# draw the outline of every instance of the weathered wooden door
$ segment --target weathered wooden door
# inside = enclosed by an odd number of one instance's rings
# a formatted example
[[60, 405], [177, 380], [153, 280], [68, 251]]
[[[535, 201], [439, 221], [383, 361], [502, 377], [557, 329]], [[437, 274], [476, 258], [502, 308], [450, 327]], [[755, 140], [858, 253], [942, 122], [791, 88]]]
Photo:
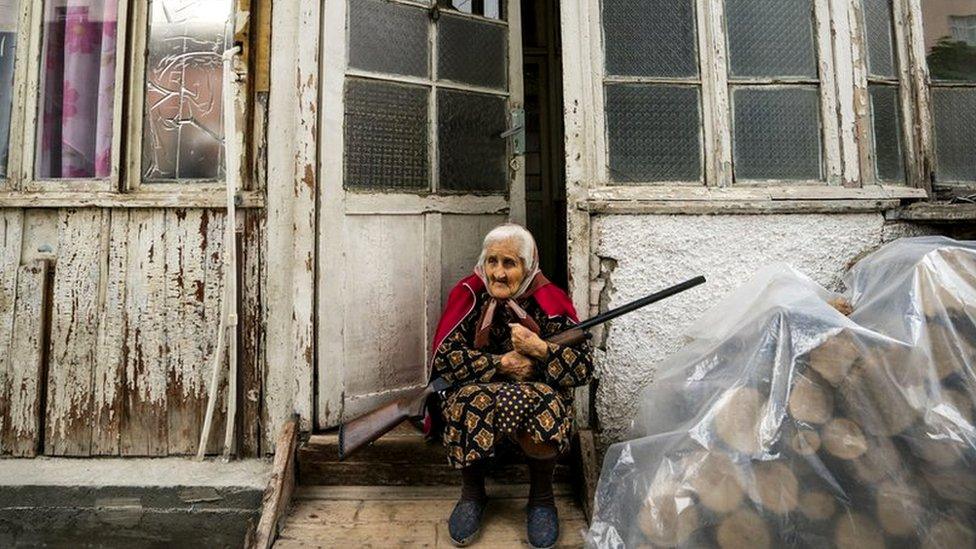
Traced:
[[424, 384], [429, 343], [446, 295], [456, 281], [470, 271], [479, 252], [481, 237], [493, 226], [508, 219], [524, 222], [524, 179], [522, 171], [522, 67], [519, 0], [326, 0], [323, 31], [322, 118], [317, 283], [317, 426], [331, 427], [405, 391]]

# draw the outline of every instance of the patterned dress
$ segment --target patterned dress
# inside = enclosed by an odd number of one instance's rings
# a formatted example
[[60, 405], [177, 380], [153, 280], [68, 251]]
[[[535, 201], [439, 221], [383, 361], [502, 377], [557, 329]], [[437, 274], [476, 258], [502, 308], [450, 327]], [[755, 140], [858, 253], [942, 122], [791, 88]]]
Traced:
[[[462, 468], [476, 461], [494, 455], [495, 444], [519, 432], [529, 432], [536, 442], [556, 443], [561, 453], [568, 448], [572, 417], [572, 388], [589, 382], [592, 375], [592, 355], [589, 343], [585, 341], [567, 347], [549, 343], [548, 358], [535, 361], [536, 377], [529, 382], [514, 381], [497, 372], [501, 356], [512, 350], [509, 323], [514, 321], [507, 307], [498, 307], [495, 313], [487, 347], [475, 350], [473, 345], [477, 322], [489, 299], [486, 291], [478, 295], [474, 309], [437, 349], [433, 363], [435, 374], [461, 387], [449, 389], [442, 401], [441, 411], [444, 423], [443, 441], [448, 450], [448, 461], [454, 468]], [[563, 317], [549, 318], [533, 299], [527, 299], [521, 306], [540, 326], [542, 340], [573, 326], [572, 320]]]

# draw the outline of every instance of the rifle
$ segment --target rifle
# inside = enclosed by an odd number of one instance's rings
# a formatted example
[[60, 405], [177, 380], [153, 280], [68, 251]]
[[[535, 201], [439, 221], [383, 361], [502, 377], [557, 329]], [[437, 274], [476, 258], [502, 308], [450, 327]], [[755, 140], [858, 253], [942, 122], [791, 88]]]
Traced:
[[[363, 446], [376, 440], [407, 419], [422, 419], [430, 396], [451, 388], [452, 384], [443, 378], [439, 377], [434, 379], [426, 386], [341, 425], [339, 432], [339, 460], [342, 461]], [[650, 304], [668, 298], [705, 282], [705, 277], [699, 276], [639, 299], [580, 323], [549, 338], [548, 341], [562, 345], [571, 345], [587, 339], [592, 335], [587, 331], [596, 326]]]

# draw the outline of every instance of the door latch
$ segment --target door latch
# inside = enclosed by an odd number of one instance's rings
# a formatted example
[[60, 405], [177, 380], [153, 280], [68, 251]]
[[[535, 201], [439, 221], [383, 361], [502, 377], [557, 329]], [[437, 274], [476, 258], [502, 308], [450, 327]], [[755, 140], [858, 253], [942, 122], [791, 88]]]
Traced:
[[501, 139], [513, 138], [513, 155], [517, 156], [525, 154], [525, 116], [524, 109], [520, 108], [515, 108], [510, 111], [510, 128], [499, 135]]

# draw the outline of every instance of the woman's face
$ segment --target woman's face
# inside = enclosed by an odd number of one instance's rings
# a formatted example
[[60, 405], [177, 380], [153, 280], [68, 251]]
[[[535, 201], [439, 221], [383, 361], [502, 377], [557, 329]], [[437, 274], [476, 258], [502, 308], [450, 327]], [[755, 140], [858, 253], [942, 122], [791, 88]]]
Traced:
[[525, 267], [519, 253], [519, 248], [516, 239], [510, 239], [490, 244], [487, 248], [483, 267], [488, 283], [488, 291], [491, 296], [500, 299], [506, 299], [512, 297], [517, 291], [525, 275]]

